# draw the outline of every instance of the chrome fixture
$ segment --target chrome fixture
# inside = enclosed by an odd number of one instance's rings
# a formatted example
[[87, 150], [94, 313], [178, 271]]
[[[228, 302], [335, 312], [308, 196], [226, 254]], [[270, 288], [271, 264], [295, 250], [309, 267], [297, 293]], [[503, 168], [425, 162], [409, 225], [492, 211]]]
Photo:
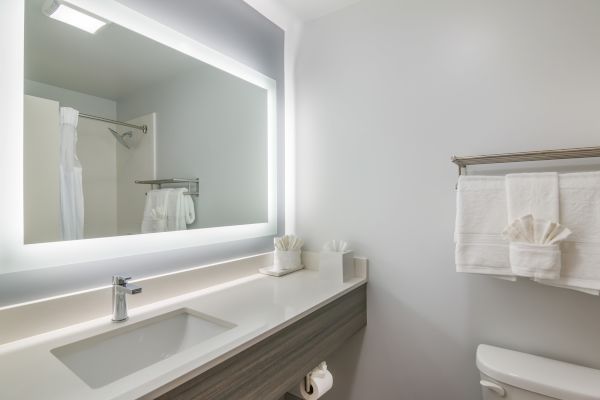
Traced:
[[116, 275], [112, 277], [113, 282], [112, 295], [112, 309], [113, 311], [112, 322], [122, 322], [128, 319], [127, 305], [126, 300], [126, 295], [130, 294], [134, 295], [142, 292], [142, 288], [126, 282], [132, 278], [130, 277], [125, 278], [121, 276]]
[[[169, 178], [167, 179], [141, 180], [136, 180], [135, 183], [138, 184], [146, 184], [151, 185], [151, 191], [156, 185], [159, 190], [163, 188], [162, 185], [173, 185], [171, 184], [181, 185], [182, 184], [187, 185], [188, 191], [184, 195], [199, 196], [199, 178]], [[193, 185], [195, 185], [195, 191], [191, 190]]]
[[148, 126], [144, 124], [145, 125], [137, 125], [110, 119], [93, 115], [83, 113], [79, 113], [79, 117], [98, 121], [111, 123], [112, 124], [123, 126], [140, 130], [145, 134], [146, 134], [148, 130]]
[[600, 147], [587, 147], [585, 148], [575, 148], [535, 151], [515, 153], [495, 154], [475, 156], [461, 157], [453, 156], [450, 160], [458, 166], [459, 176], [466, 172], [467, 166], [485, 164], [505, 163], [564, 159], [591, 158], [600, 157]]
[[107, 128], [113, 135], [119, 143], [125, 147], [125, 148], [130, 149], [130, 147], [125, 140], [126, 137], [131, 138], [133, 138], [133, 135], [132, 131], [130, 131], [123, 133], [122, 134], [116, 131], [111, 128]]

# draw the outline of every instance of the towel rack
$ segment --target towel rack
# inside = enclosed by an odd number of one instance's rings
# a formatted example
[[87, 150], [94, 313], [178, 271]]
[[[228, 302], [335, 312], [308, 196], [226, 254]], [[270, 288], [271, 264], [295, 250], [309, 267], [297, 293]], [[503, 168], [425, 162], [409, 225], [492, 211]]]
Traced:
[[548, 150], [510, 153], [460, 157], [452, 156], [451, 161], [457, 165], [459, 175], [467, 172], [467, 166], [473, 165], [521, 162], [566, 159], [591, 158], [600, 157], [600, 147], [586, 147], [582, 148], [576, 148]]
[[[187, 184], [188, 191], [185, 195], [199, 196], [199, 178], [170, 178], [166, 179], [144, 180], [136, 180], [135, 183], [138, 184], [146, 184], [151, 185], [152, 190], [156, 185], [160, 190], [162, 187], [162, 185], [181, 184]], [[192, 185], [195, 185], [195, 191], [192, 191]]]

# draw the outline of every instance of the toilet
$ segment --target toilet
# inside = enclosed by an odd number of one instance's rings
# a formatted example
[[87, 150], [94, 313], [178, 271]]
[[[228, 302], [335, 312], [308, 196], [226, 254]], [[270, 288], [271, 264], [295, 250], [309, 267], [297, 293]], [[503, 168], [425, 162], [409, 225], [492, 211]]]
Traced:
[[478, 346], [476, 358], [478, 368], [480, 372], [483, 400], [495, 400], [499, 399], [516, 400], [541, 400], [548, 399], [571, 400], [600, 400], [600, 370], [593, 369], [519, 352], [482, 344]]

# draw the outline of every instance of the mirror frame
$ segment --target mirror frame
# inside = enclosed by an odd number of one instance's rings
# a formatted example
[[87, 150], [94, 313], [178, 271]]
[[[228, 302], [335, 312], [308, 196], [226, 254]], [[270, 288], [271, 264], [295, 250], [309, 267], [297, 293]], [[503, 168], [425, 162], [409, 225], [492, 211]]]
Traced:
[[[2, 61], [4, 77], [0, 77], [0, 83], [4, 92], [0, 99], [0, 108], [6, 111], [4, 125], [0, 132], [3, 144], [0, 148], [0, 180], [6, 190], [0, 202], [5, 210], [9, 210], [0, 221], [0, 273], [7, 273], [137, 255], [275, 235], [277, 231], [277, 114], [276, 81], [229, 57], [119, 3], [115, 0], [69, 0], [64, 2], [179, 51], [246, 81], [267, 90], [268, 108], [268, 221], [264, 223], [146, 234], [142, 234], [70, 241], [24, 244], [23, 191], [23, 115], [24, 47], [24, 0], [11, 0], [0, 5], [0, 13], [7, 17], [0, 19], [0, 38], [13, 37], [0, 43], [0, 50], [9, 62]], [[39, 196], [43, 196], [44, 182], [39, 182]], [[15, 38], [14, 31], [21, 33]]]

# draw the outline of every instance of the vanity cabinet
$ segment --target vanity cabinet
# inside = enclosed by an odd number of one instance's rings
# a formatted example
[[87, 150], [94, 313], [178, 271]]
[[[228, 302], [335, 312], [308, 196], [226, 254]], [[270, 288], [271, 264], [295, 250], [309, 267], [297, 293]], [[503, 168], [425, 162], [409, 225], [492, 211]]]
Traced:
[[149, 394], [146, 399], [175, 400], [280, 400], [286, 391], [298, 384], [308, 372], [328, 357], [346, 341], [366, 325], [366, 285], [362, 285], [330, 303], [313, 311], [285, 328], [259, 341], [240, 353], [212, 368], [196, 375], [190, 374], [169, 385]]

